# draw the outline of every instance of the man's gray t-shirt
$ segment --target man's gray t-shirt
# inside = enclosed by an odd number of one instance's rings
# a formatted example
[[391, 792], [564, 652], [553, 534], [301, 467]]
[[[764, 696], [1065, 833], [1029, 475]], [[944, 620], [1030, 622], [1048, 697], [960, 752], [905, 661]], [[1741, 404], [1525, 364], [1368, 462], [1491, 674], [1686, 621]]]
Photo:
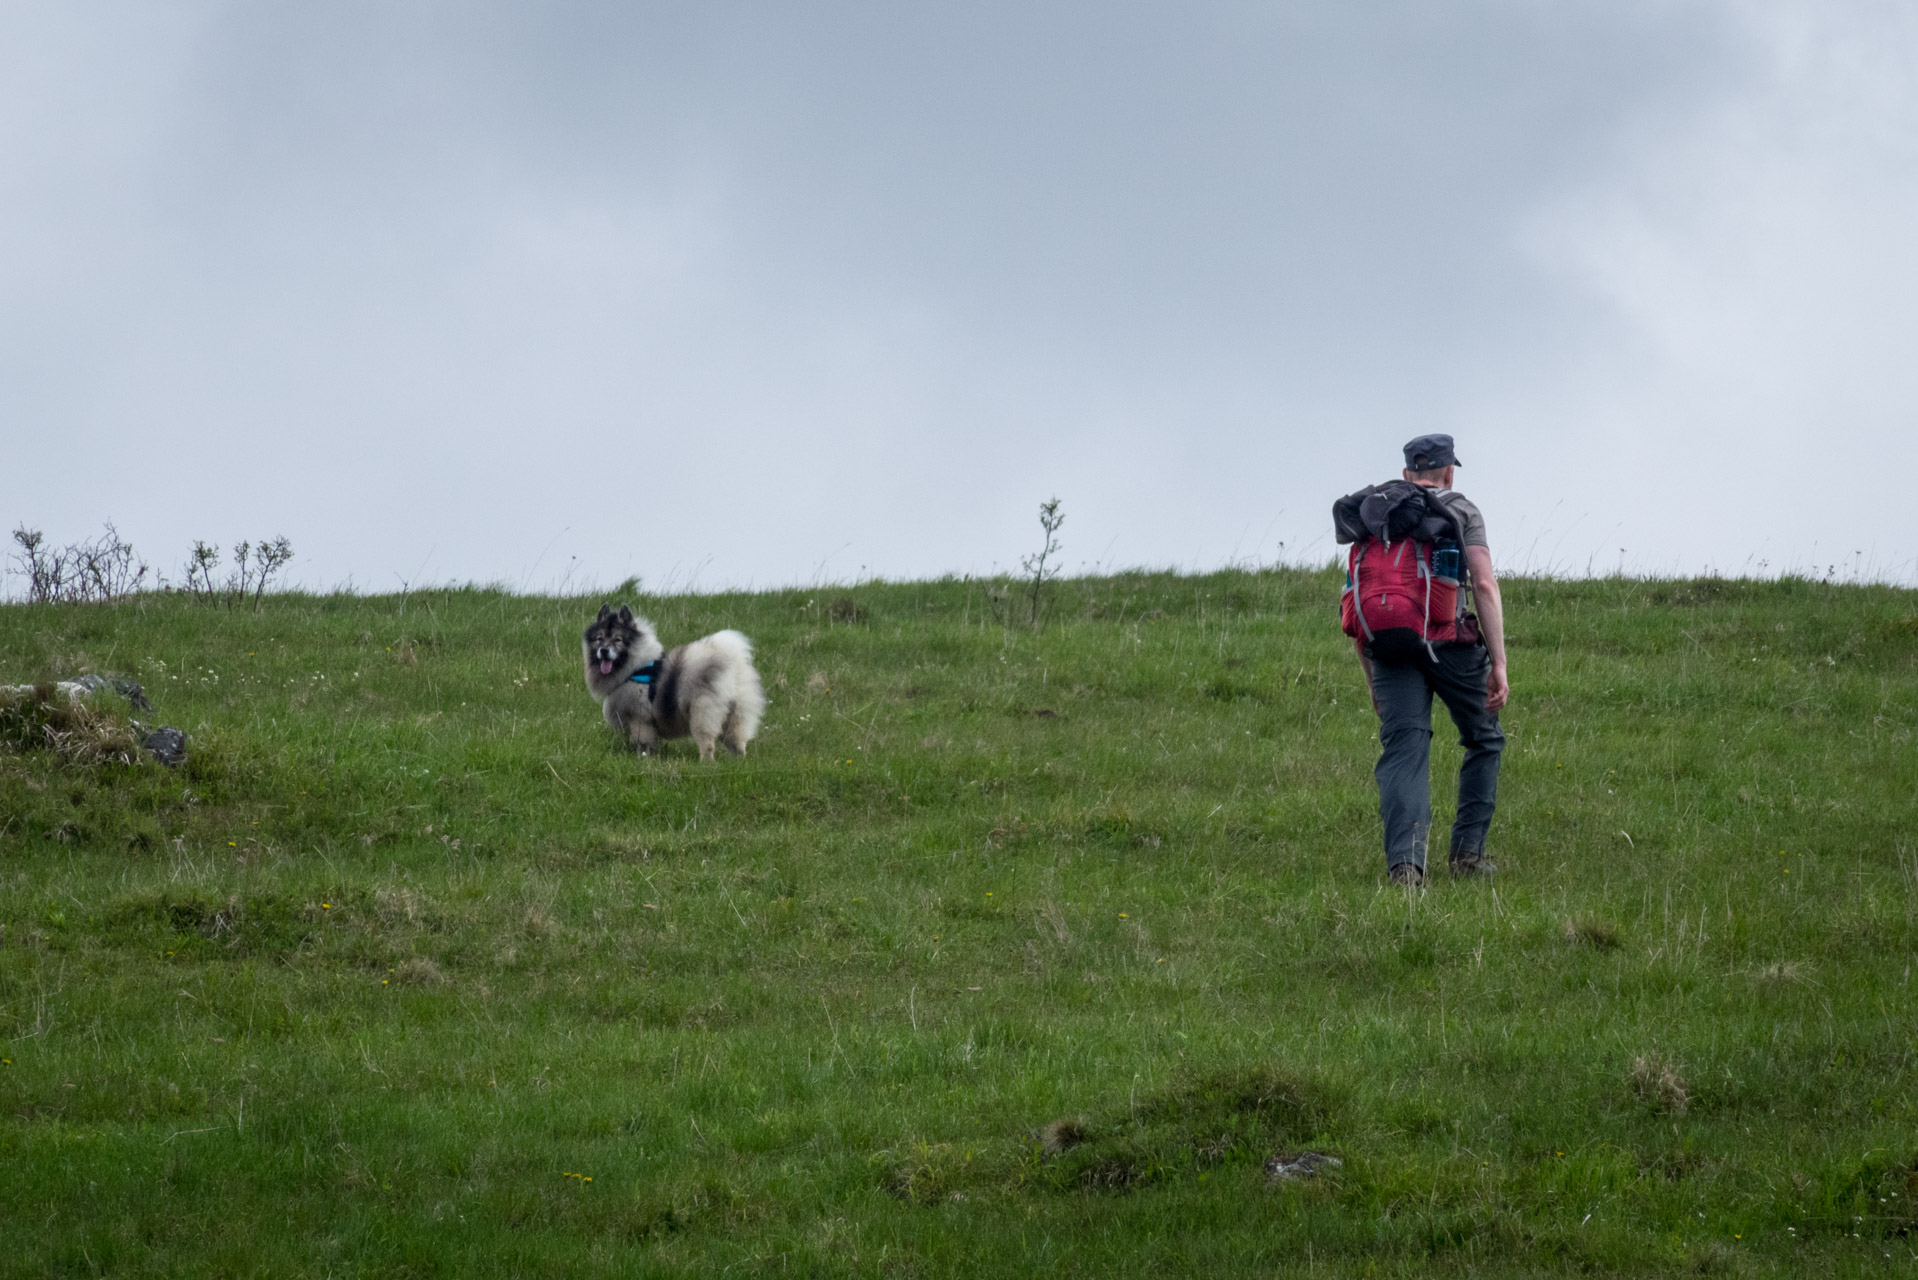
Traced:
[[1454, 490], [1438, 490], [1437, 495], [1454, 514], [1462, 527], [1463, 545], [1467, 547], [1475, 546], [1489, 548], [1484, 517], [1475, 504]]

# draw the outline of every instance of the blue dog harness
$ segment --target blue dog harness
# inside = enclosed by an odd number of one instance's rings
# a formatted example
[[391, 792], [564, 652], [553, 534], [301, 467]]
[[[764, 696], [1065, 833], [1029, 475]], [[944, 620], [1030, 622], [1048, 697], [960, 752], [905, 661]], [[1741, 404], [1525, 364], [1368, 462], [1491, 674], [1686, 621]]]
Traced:
[[658, 688], [658, 679], [663, 663], [663, 659], [659, 659], [635, 671], [629, 678], [630, 682], [641, 684], [647, 688], [649, 701], [656, 700]]

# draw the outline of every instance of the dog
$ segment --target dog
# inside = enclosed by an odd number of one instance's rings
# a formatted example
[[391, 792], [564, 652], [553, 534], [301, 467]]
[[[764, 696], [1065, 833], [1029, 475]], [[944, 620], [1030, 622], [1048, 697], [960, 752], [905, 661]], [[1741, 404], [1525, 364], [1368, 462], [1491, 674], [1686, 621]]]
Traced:
[[601, 704], [606, 722], [643, 756], [654, 752], [662, 739], [692, 737], [703, 761], [714, 761], [716, 744], [724, 744], [733, 754], [743, 755], [759, 727], [766, 703], [761, 681], [753, 663], [752, 643], [738, 631], [724, 630], [666, 651], [649, 621], [622, 605], [617, 611], [605, 604], [583, 636], [584, 675], [588, 689]]

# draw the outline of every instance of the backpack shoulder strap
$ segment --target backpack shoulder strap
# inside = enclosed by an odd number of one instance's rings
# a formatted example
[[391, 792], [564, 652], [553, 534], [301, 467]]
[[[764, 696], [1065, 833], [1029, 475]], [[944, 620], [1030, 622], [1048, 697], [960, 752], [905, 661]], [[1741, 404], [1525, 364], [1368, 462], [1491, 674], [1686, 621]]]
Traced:
[[1349, 589], [1352, 593], [1354, 612], [1366, 642], [1370, 643], [1373, 638], [1373, 633], [1364, 615], [1362, 600], [1362, 592], [1359, 585], [1359, 567], [1363, 560], [1366, 551], [1373, 543], [1369, 537], [1357, 543], [1353, 551], [1349, 575], [1350, 581]]

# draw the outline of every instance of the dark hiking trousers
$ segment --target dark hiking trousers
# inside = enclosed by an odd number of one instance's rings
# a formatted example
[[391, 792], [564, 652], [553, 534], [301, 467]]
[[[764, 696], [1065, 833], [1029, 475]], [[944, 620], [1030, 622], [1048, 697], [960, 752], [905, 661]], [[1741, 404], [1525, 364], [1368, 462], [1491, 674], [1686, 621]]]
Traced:
[[1451, 857], [1482, 855], [1495, 806], [1498, 771], [1504, 738], [1497, 716], [1485, 706], [1489, 655], [1483, 645], [1437, 645], [1436, 660], [1424, 654], [1404, 665], [1373, 664], [1373, 685], [1380, 715], [1382, 753], [1376, 768], [1388, 869], [1406, 861], [1424, 870], [1431, 823], [1429, 769], [1432, 694], [1438, 694], [1459, 730], [1465, 753], [1459, 776], [1457, 811], [1451, 839]]

